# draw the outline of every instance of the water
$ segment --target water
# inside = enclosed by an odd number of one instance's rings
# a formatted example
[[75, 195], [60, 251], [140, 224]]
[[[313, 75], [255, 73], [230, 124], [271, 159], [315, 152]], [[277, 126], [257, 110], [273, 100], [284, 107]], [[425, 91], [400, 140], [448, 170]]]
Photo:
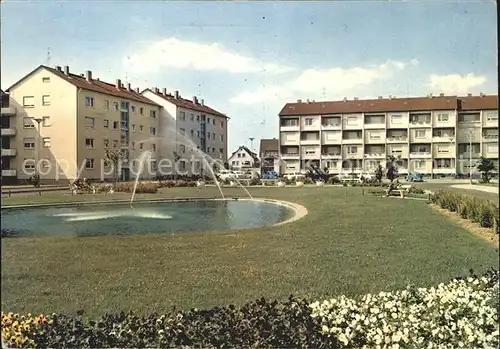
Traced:
[[132, 203], [134, 199], [140, 176], [144, 169], [144, 164], [147, 159], [151, 159], [151, 152], [146, 150], [142, 152], [138, 159], [139, 163], [139, 167], [137, 175], [135, 179], [135, 181], [131, 197], [130, 203]]
[[2, 228], [2, 238], [59, 236], [57, 237], [73, 237], [146, 234], [150, 233], [167, 234], [196, 231], [224, 230], [250, 228], [256, 228], [272, 225], [283, 221], [293, 216], [293, 210], [287, 207], [267, 202], [240, 200], [207, 200], [207, 201], [167, 203], [147, 203], [135, 202], [133, 208], [128, 204], [89, 205], [66, 207], [47, 207], [16, 209], [5, 209], [1, 210]]

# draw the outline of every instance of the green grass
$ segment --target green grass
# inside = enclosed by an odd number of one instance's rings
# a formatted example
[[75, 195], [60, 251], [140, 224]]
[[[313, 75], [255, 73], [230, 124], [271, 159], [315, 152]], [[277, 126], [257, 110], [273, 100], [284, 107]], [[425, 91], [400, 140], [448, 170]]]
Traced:
[[[253, 196], [281, 199], [300, 203], [308, 208], [309, 214], [301, 220], [278, 227], [235, 231], [164, 235], [160, 234], [79, 238], [11, 238], [2, 240], [2, 311], [55, 313], [73, 313], [82, 308], [91, 316], [128, 309], [140, 312], [167, 312], [173, 305], [183, 308], [196, 307], [201, 308], [231, 303], [240, 304], [261, 297], [283, 299], [292, 294], [313, 299], [342, 294], [351, 296], [371, 292], [401, 288], [410, 282], [423, 286], [447, 281], [454, 276], [467, 275], [470, 267], [479, 272], [499, 263], [497, 252], [489, 243], [474, 236], [431, 209], [422, 201], [389, 199], [368, 195], [362, 196], [360, 188], [250, 188]], [[4, 205], [14, 204], [112, 198], [128, 198], [129, 195], [63, 196], [59, 193], [45, 193], [41, 196], [4, 198]], [[216, 188], [206, 188], [198, 192], [195, 188], [170, 188], [157, 195], [141, 195], [147, 197], [217, 196]], [[227, 196], [244, 196], [241, 189], [223, 189]]]

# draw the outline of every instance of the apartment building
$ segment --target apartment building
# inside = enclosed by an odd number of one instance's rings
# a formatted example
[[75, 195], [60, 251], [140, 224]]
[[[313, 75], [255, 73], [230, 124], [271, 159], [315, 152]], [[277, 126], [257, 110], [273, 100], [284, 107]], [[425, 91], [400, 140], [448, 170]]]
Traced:
[[16, 170], [11, 163], [12, 158], [16, 156], [16, 149], [11, 147], [11, 140], [16, 134], [16, 129], [11, 125], [16, 114], [15, 109], [10, 106], [9, 95], [2, 90], [0, 90], [1, 94], [1, 150], [2, 184], [4, 185], [15, 184], [17, 180], [17, 174]]
[[142, 91], [142, 95], [147, 98], [162, 106], [161, 115], [161, 132], [164, 136], [164, 144], [162, 148], [167, 158], [174, 150], [180, 157], [179, 170], [186, 173], [192, 170], [196, 172], [203, 167], [204, 163], [194, 148], [200, 150], [211, 158], [224, 163], [228, 158], [227, 139], [229, 117], [205, 104], [204, 99], [198, 100], [197, 96], [190, 99], [183, 98], [177, 90], [169, 94], [166, 89], [153, 88]]
[[[138, 89], [132, 89], [129, 83], [125, 86], [118, 78], [115, 83], [108, 83], [92, 76], [92, 70], [81, 74], [72, 73], [69, 66], [52, 68], [42, 65], [25, 76], [8, 89], [10, 100], [9, 113], [15, 113], [6, 124], [11, 142], [2, 145], [2, 166], [7, 166], [11, 174], [15, 173], [19, 182], [25, 181], [37, 171], [42, 182], [56, 182], [64, 183], [77, 177], [93, 179], [111, 179], [114, 175], [111, 166], [105, 159], [105, 149], [121, 151], [123, 155], [123, 165], [119, 174], [125, 180], [130, 179], [134, 164], [131, 160], [136, 159], [145, 150], [151, 151], [151, 171], [143, 175], [151, 178], [159, 153], [158, 140], [159, 136], [159, 118], [161, 106], [140, 94]], [[7, 165], [3, 165], [4, 149], [9, 151], [10, 158]], [[4, 122], [4, 112], [2, 107], [2, 126]]]
[[440, 95], [414, 98], [380, 98], [371, 100], [350, 100], [317, 102], [301, 101], [286, 104], [279, 114], [280, 135], [279, 141], [282, 164], [281, 173], [305, 171], [309, 163], [328, 169], [330, 173], [344, 173], [366, 171], [373, 171], [380, 163], [383, 167], [388, 154], [398, 158], [397, 165], [400, 174], [415, 172], [435, 176], [468, 175], [471, 168], [475, 172], [475, 165], [480, 156], [492, 159], [498, 169], [498, 96], [487, 95], [457, 97]]
[[259, 151], [261, 162], [261, 175], [263, 175], [267, 172], [273, 171], [279, 173], [280, 169], [279, 156], [279, 140], [275, 138], [271, 139], [260, 139], [260, 151]]

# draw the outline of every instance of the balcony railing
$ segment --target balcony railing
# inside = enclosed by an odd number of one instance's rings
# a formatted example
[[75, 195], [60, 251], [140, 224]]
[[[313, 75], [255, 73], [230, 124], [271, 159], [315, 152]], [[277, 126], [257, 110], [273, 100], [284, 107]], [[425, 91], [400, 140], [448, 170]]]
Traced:
[[323, 123], [320, 125], [324, 128], [340, 128], [341, 126], [341, 124], [339, 123]]
[[408, 137], [406, 136], [391, 136], [393, 137], [388, 137], [387, 136], [386, 141], [390, 143], [391, 142], [406, 142], [408, 141]]
[[2, 169], [2, 176], [4, 176], [8, 177], [8, 176], [12, 177], [17, 175], [17, 173], [16, 169]]
[[284, 158], [294, 158], [299, 157], [299, 153], [284, 153], [286, 154], [281, 154], [281, 157]]
[[483, 137], [485, 139], [497, 139], [499, 138], [498, 134], [483, 134], [482, 138]]
[[428, 152], [410, 152], [410, 157], [430, 157], [431, 155], [430, 151], [426, 151]]
[[15, 150], [17, 149], [1, 149], [1, 155], [2, 157], [7, 156], [16, 156], [17, 151]]
[[473, 153], [465, 152], [460, 152], [458, 155], [459, 158], [465, 159], [469, 159], [471, 156], [472, 158], [473, 159], [481, 157], [481, 153], [477, 152], [471, 152]]
[[1, 110], [1, 115], [10, 116], [15, 115], [16, 113], [16, 109], [13, 107], [2, 107]]
[[365, 153], [365, 157], [370, 158], [385, 158], [386, 156], [386, 154], [384, 153]]
[[1, 136], [15, 136], [16, 134], [16, 129], [14, 128], [2, 128], [1, 131]]

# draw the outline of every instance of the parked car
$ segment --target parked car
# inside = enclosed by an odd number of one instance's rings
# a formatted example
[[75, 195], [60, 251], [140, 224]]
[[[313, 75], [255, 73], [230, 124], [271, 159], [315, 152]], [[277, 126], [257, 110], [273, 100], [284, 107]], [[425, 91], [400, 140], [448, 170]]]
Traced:
[[237, 176], [235, 172], [230, 170], [221, 170], [218, 175], [219, 179], [222, 180], [229, 180], [237, 178]]
[[305, 179], [305, 175], [303, 173], [297, 172], [293, 172], [289, 173], [286, 173], [284, 176], [284, 178], [288, 180], [297, 179]]
[[263, 174], [262, 179], [277, 179], [279, 178], [279, 174], [277, 172], [273, 171], [268, 171]]
[[409, 173], [406, 177], [406, 181], [413, 182], [422, 182], [424, 181], [423, 176], [422, 174], [418, 173]]

